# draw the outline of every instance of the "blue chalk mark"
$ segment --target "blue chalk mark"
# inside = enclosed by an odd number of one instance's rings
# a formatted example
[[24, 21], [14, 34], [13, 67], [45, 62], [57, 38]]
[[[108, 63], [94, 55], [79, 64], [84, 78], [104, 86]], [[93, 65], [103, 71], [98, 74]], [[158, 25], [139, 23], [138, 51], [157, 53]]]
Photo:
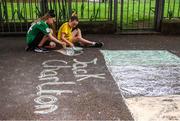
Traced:
[[180, 65], [180, 58], [173, 54], [167, 51], [163, 50], [162, 51], [160, 50], [133, 50], [125, 51], [117, 50], [119, 51], [105, 50], [101, 50], [105, 58], [107, 64], [110, 65], [122, 65], [120, 66], [127, 65], [161, 65]]

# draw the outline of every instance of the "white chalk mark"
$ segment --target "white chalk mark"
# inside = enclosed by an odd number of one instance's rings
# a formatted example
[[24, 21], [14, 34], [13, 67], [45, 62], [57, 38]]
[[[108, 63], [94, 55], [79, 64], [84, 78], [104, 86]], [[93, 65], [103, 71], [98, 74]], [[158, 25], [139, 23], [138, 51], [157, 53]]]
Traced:
[[73, 73], [74, 75], [78, 75], [78, 72], [83, 72], [83, 74], [87, 74], [87, 71], [83, 69], [77, 69], [79, 70], [74, 70]]
[[[43, 67], [50, 68], [56, 68], [53, 70], [58, 70], [62, 68], [71, 68], [71, 66], [67, 66], [68, 62], [67, 62], [63, 60], [48, 60], [42, 63]], [[61, 65], [61, 64], [65, 64], [66, 65]]]
[[87, 79], [90, 78], [103, 79], [105, 79], [104, 75], [105, 77], [105, 74], [88, 74], [86, 75], [75, 75], [75, 77], [80, 78], [76, 81], [82, 81]]
[[58, 106], [53, 104], [56, 103], [58, 99], [56, 97], [49, 95], [42, 95], [38, 97], [33, 100], [38, 104], [40, 105], [35, 105], [36, 111], [34, 111], [34, 113], [39, 114], [47, 114], [55, 111], [56, 109], [57, 111]]
[[59, 78], [57, 77], [48, 77], [44, 78], [40, 76], [39, 79], [40, 80], [46, 80], [56, 82], [60, 81], [59, 80]]
[[[58, 106], [56, 105], [35, 105], [36, 110], [37, 110], [39, 111], [34, 111], [35, 114], [48, 114], [53, 112], [58, 109]], [[42, 109], [44, 110], [39, 110]]]
[[74, 85], [77, 83], [73, 82], [46, 82], [48, 83], [44, 83], [37, 86], [37, 88], [39, 91], [38, 90], [37, 95], [41, 95], [45, 93], [48, 94], [53, 94], [53, 93], [57, 95], [61, 95], [63, 93], [73, 93], [73, 91], [71, 90], [51, 90], [47, 89], [49, 90], [41, 89], [45, 86], [56, 85], [54, 86], [59, 85]]

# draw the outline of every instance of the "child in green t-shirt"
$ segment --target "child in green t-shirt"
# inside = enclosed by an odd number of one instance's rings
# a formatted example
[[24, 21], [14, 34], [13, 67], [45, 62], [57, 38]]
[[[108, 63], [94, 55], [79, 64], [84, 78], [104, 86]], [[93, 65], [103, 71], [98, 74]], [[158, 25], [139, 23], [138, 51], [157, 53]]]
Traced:
[[53, 24], [54, 23], [54, 19], [53, 18], [55, 17], [54, 10], [51, 10], [42, 17], [37, 20], [31, 24], [31, 26], [28, 31], [27, 34], [26, 38], [26, 42], [28, 46], [27, 45], [26, 51], [33, 50], [31, 51], [40, 52], [48, 52], [48, 51], [44, 46], [47, 44], [48, 40], [51, 40], [55, 42], [48, 42], [49, 46], [54, 47], [57, 45], [55, 43], [61, 44], [64, 48], [66, 45], [66, 43], [64, 42], [62, 42], [57, 39], [52, 34], [52, 29], [50, 29], [49, 25]]

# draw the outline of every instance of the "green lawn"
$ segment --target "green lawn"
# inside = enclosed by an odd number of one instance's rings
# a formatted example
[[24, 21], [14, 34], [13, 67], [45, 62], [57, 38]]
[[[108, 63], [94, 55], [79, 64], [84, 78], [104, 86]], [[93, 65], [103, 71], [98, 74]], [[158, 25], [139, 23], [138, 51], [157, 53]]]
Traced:
[[[122, 6], [119, 2], [118, 5], [118, 17], [117, 15], [118, 21], [119, 25], [121, 20], [122, 20], [123, 26], [125, 28], [132, 28], [140, 26], [150, 28], [154, 26], [155, 8], [155, 0], [124, 0], [123, 11], [123, 15], [121, 19], [121, 10], [120, 10]], [[72, 2], [72, 10], [76, 10], [81, 21], [102, 21], [113, 20], [114, 16], [114, 3], [112, 6], [112, 15], [111, 17], [110, 10], [111, 8], [108, 2], [107, 3], [81, 2], [75, 3], [77, 2]], [[13, 3], [7, 2], [7, 10], [4, 10], [1, 4], [1, 8], [3, 11], [7, 11], [8, 20], [17, 22], [22, 21], [31, 21], [39, 17], [40, 5], [35, 3], [30, 3], [30, 4], [25, 2], [23, 3]], [[59, 21], [63, 21], [67, 20], [69, 11], [68, 4], [64, 4], [64, 5], [58, 3], [58, 2], [55, 4], [49, 4], [49, 8], [56, 9], [58, 22]], [[172, 12], [174, 17], [179, 17], [179, 10], [180, 0], [166, 0], [165, 4], [164, 13], [164, 17], [168, 17], [168, 11]], [[170, 2], [170, 6], [168, 6], [169, 1]]]

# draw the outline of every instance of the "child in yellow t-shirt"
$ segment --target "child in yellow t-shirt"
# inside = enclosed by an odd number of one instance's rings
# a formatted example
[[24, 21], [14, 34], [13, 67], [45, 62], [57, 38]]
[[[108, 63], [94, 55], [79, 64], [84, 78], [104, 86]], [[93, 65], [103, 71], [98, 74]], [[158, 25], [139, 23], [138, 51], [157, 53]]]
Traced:
[[79, 46], [95, 47], [102, 47], [103, 45], [103, 43], [101, 42], [96, 42], [90, 41], [86, 39], [83, 38], [81, 32], [82, 31], [78, 28], [75, 27], [78, 25], [79, 21], [77, 16], [75, 15], [73, 15], [69, 20], [69, 21], [61, 25], [60, 29], [59, 27], [58, 36], [58, 40], [65, 42], [68, 46], [73, 47], [74, 47], [74, 44], [78, 42], [81, 45]]

